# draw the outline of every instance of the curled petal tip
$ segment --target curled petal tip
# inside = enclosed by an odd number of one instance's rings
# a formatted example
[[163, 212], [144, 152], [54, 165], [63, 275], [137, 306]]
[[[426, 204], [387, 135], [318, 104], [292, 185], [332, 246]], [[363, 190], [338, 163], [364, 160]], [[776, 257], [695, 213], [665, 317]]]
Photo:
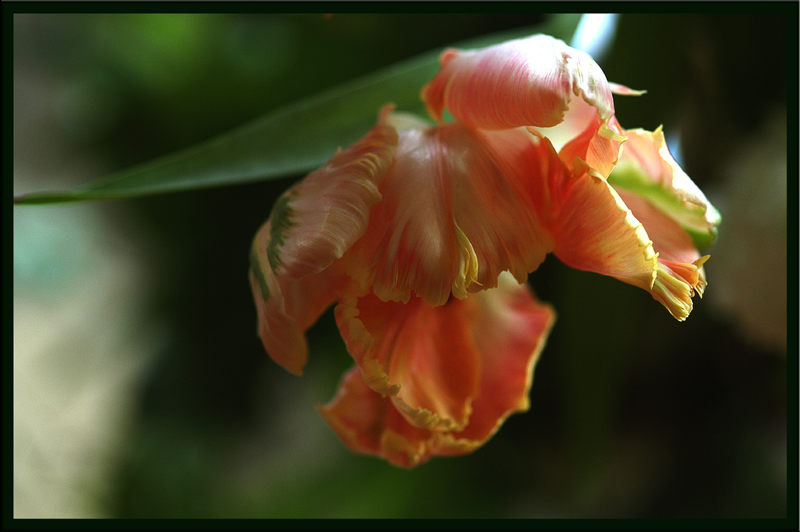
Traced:
[[[422, 408], [411, 408], [397, 397], [387, 397], [375, 392], [365, 380], [365, 372], [356, 367], [349, 371], [342, 380], [337, 394], [329, 404], [318, 407], [319, 412], [344, 442], [355, 452], [379, 456], [396, 466], [410, 468], [422, 464], [433, 456], [453, 456], [473, 452], [493, 436], [508, 416], [527, 409], [533, 369], [555, 318], [551, 307], [537, 302], [527, 285], [516, 283], [511, 275], [505, 272], [499, 277], [498, 288], [481, 292], [465, 300], [453, 300], [445, 306], [430, 307], [417, 300], [412, 305], [412, 314], [400, 317], [398, 321], [415, 321], [435, 334], [422, 335], [423, 329], [408, 332], [417, 334], [392, 334], [374, 337], [376, 343], [397, 342], [407, 344], [399, 351], [408, 352], [408, 346], [427, 343], [427, 338], [439, 338], [455, 331], [455, 337], [468, 336], [469, 342], [459, 342], [457, 338], [447, 338], [445, 350], [428, 353], [414, 365], [417, 373], [430, 373], [431, 366], [426, 364], [451, 349], [458, 352], [434, 374], [444, 372], [449, 380], [457, 377], [458, 365], [468, 363], [470, 351], [476, 351], [480, 359], [480, 377], [476, 388], [461, 400], [467, 402], [464, 420], [444, 419], [441, 413]], [[441, 388], [447, 381], [434, 382], [431, 376], [423, 377], [426, 390], [417, 386], [416, 394], [434, 392], [439, 400], [449, 401]], [[394, 305], [372, 301], [372, 306], [378, 305], [392, 312]], [[417, 385], [407, 380], [410, 389]], [[391, 321], [383, 324], [393, 326]]]
[[693, 263], [696, 268], [700, 269], [710, 257], [710, 255], [708, 254], [703, 256], [698, 259]]
[[605, 122], [600, 125], [598, 132], [601, 136], [607, 139], [622, 143], [628, 138], [616, 131]]
[[697, 293], [701, 298], [707, 284], [702, 266], [710, 256], [706, 255], [691, 263], [681, 263], [664, 260], [659, 261], [656, 279], [651, 291], [654, 298], [665, 306], [672, 316], [679, 321], [685, 321], [693, 309], [692, 297]]
[[287, 274], [296, 278], [321, 272], [342, 256], [366, 232], [371, 207], [382, 198], [379, 187], [393, 162], [398, 139], [396, 129], [387, 123], [394, 106], [390, 104], [381, 108], [378, 124], [349, 148], [337, 152], [326, 165], [310, 174], [284, 194], [276, 203], [272, 212], [272, 231], [270, 235], [268, 255], [272, 269], [277, 274]]
[[608, 84], [611, 91], [614, 94], [626, 96], [640, 96], [646, 94], [648, 90], [640, 90], [632, 89], [626, 86], [617, 83], [609, 82]]

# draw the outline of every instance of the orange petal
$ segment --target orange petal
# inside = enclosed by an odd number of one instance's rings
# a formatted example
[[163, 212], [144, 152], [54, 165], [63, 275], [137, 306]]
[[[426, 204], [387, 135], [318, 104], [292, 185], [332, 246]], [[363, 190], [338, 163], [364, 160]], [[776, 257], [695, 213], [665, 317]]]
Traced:
[[545, 35], [535, 35], [474, 51], [446, 50], [440, 58], [441, 70], [432, 81], [423, 88], [422, 97], [432, 117], [441, 122], [444, 108], [448, 109], [457, 120], [475, 127], [489, 129], [503, 129], [522, 126], [551, 127], [562, 121], [573, 96], [578, 96], [597, 109], [601, 120], [606, 121], [614, 114], [613, 97], [604, 73], [591, 57], [581, 51], [571, 48], [561, 41]]
[[[589, 173], [569, 172], [559, 161], [554, 162], [551, 154], [546, 186], [532, 178], [529, 191], [544, 223], [553, 236], [555, 244], [554, 253], [565, 263], [574, 268], [599, 273], [648, 290], [652, 287], [656, 275], [657, 257], [650, 239], [646, 231], [614, 189], [603, 179]], [[553, 151], [547, 139], [536, 139], [533, 144], [532, 153], [541, 153], [548, 148]], [[541, 155], [540, 160], [548, 159]]]
[[[621, 129], [614, 117], [605, 122], [601, 119], [594, 109], [590, 108], [589, 119], [584, 121], [584, 127], [578, 134], [572, 135], [570, 140], [559, 150], [559, 156], [572, 171], [582, 164], [589, 168], [592, 173], [598, 177], [607, 178], [617, 164], [625, 137], [621, 135]], [[586, 103], [575, 107], [589, 107]], [[570, 109], [570, 114], [574, 112]]]
[[471, 410], [471, 402], [477, 391], [480, 368], [479, 356], [470, 331], [472, 307], [462, 300], [452, 299], [447, 305], [432, 307], [419, 298], [412, 298], [408, 303], [384, 302], [372, 295], [357, 299], [350, 296], [337, 306], [335, 312], [340, 331], [350, 353], [361, 368], [366, 383], [377, 392], [392, 397], [396, 407], [410, 423], [425, 429], [449, 430], [465, 427]]
[[272, 232], [268, 254], [272, 271], [298, 277], [322, 271], [343, 255], [366, 230], [370, 208], [382, 198], [378, 189], [392, 162], [397, 141], [397, 132], [386, 120], [393, 107], [387, 105], [381, 111], [378, 124], [364, 137], [347, 149], [338, 153], [322, 168], [310, 174], [287, 192], [277, 201], [272, 213]]
[[569, 266], [611, 276], [630, 284], [649, 290], [656, 276], [657, 258], [650, 239], [641, 223], [636, 219], [616, 192], [606, 181], [587, 172], [570, 171], [561, 160], [549, 140], [532, 128], [528, 132], [517, 130], [486, 133], [487, 142], [493, 145], [503, 145], [509, 155], [513, 154], [515, 171], [511, 173], [535, 211], [540, 225], [545, 228], [553, 244], [555, 254]]
[[251, 250], [249, 280], [257, 310], [258, 322], [258, 333], [267, 352], [274, 361], [292, 373], [300, 376], [308, 357], [308, 349], [304, 333], [318, 318], [323, 311], [334, 301], [337, 290], [343, 286], [346, 278], [328, 270], [296, 280], [286, 275], [275, 275], [268, 258], [268, 251], [273, 230], [269, 219], [260, 229], [254, 239]]
[[506, 274], [502, 277], [497, 289], [479, 293], [472, 297], [478, 307], [477, 318], [473, 331], [481, 356], [482, 367], [479, 393], [473, 401], [469, 425], [461, 431], [441, 435], [436, 441], [435, 454], [460, 454], [479, 447], [497, 431], [508, 416], [514, 413], [527, 411], [529, 407], [529, 393], [532, 383], [533, 369], [543, 348], [555, 319], [555, 314], [551, 307], [537, 302], [529, 288], [516, 282]]
[[455, 301], [466, 312], [464, 319], [473, 324], [470, 332], [480, 353], [482, 368], [478, 393], [473, 402], [468, 425], [460, 431], [430, 430], [413, 425], [398, 411], [396, 402], [377, 393], [366, 384], [360, 371], [356, 367], [346, 375], [334, 400], [319, 409], [322, 415], [347, 445], [356, 452], [381, 456], [397, 466], [412, 467], [424, 462], [434, 455], [455, 455], [471, 452], [483, 444], [495, 433], [510, 414], [527, 409], [533, 369], [554, 319], [554, 314], [550, 307], [537, 303], [526, 286], [517, 284], [507, 273], [502, 278], [498, 289], [480, 292], [463, 301]]
[[709, 256], [701, 256], [688, 233], [673, 219], [640, 196], [621, 189], [619, 193], [636, 218], [641, 221], [653, 243], [654, 250], [658, 253], [659, 266], [656, 280], [651, 290], [653, 297], [663, 304], [675, 318], [681, 321], [685, 320], [693, 309], [692, 298], [696, 292], [702, 297], [706, 284], [705, 274], [702, 266]]
[[553, 228], [556, 240], [555, 254], [565, 263], [574, 268], [603, 274], [647, 290], [651, 288], [656, 275], [657, 257], [647, 232], [608, 183], [587, 173], [573, 178]]
[[[689, 236], [665, 215], [650, 207], [635, 195], [616, 190], [606, 181], [587, 172], [580, 173], [578, 168], [570, 172], [560, 159], [549, 141], [530, 127], [527, 137], [514, 130], [484, 133], [488, 143], [503, 147], [515, 170], [506, 172], [519, 184], [536, 213], [539, 224], [547, 230], [557, 256], [569, 266], [610, 276], [647, 290], [679, 320], [684, 320], [692, 309], [691, 298], [695, 292], [701, 295], [707, 283], [702, 265], [708, 257], [700, 257]], [[630, 209], [622, 195], [631, 202]]]
[[407, 301], [414, 294], [434, 305], [442, 305], [452, 295], [463, 299], [470, 291], [495, 286], [500, 271], [509, 270], [521, 281], [542, 262], [550, 245], [519, 185], [509, 173], [514, 171], [513, 154], [500, 143], [488, 144], [484, 133], [457, 123], [433, 128], [409, 129], [401, 132], [395, 162], [380, 189], [384, 199], [373, 208], [367, 232], [348, 257], [348, 263], [365, 267], [364, 272], [353, 277], [367, 279], [367, 283], [382, 300]]
[[357, 453], [380, 456], [397, 466], [409, 468], [416, 466], [430, 458], [430, 442], [433, 432], [411, 425], [398, 413], [390, 399], [379, 394], [366, 385], [357, 366], [348, 372], [343, 378], [336, 396], [329, 404], [318, 407], [319, 412], [342, 440], [351, 450]]

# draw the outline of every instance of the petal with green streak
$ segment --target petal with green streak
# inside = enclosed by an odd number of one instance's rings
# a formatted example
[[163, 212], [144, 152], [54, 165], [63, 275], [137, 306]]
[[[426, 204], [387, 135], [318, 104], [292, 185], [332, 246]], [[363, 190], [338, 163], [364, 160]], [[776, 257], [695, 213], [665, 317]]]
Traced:
[[609, 182], [614, 188], [628, 191], [641, 196], [674, 220], [689, 233], [698, 249], [706, 249], [714, 242], [721, 219], [720, 213], [708, 200], [703, 193], [680, 167], [669, 152], [660, 126], [656, 131], [651, 132], [640, 129], [624, 131], [627, 141], [623, 144], [621, 160], [609, 177]]

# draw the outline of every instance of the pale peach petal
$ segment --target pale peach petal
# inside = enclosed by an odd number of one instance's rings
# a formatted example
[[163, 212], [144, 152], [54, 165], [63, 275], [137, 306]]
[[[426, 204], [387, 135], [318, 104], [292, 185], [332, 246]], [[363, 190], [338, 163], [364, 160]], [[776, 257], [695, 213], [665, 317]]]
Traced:
[[348, 297], [336, 307], [335, 314], [340, 331], [350, 353], [361, 368], [365, 382], [377, 392], [391, 397], [396, 407], [410, 423], [425, 429], [450, 430], [466, 426], [471, 409], [471, 402], [477, 391], [480, 368], [480, 360], [470, 330], [473, 308], [466, 300], [453, 299], [445, 305], [432, 307], [419, 298], [413, 298], [407, 303], [385, 302], [372, 295], [359, 298]]
[[[473, 291], [494, 286], [500, 271], [510, 270], [517, 279], [523, 279], [542, 262], [549, 248], [547, 236], [540, 227], [519, 183], [509, 173], [523, 171], [513, 167], [519, 163], [505, 146], [498, 142], [488, 144], [485, 133], [457, 123], [434, 128], [410, 129], [401, 132], [395, 162], [380, 189], [384, 199], [372, 209], [368, 231], [348, 256], [348, 263], [363, 266], [364, 270], [352, 277], [366, 280], [366, 284], [383, 300], [406, 301], [415, 294], [433, 305], [441, 305], [452, 296], [463, 298]], [[530, 135], [522, 131], [517, 133], [526, 141]]]
[[528, 288], [519, 284], [508, 274], [504, 274], [497, 289], [480, 292], [463, 301], [454, 301], [465, 313], [461, 319], [471, 324], [469, 330], [480, 353], [482, 369], [478, 393], [474, 401], [468, 425], [459, 431], [423, 429], [411, 423], [397, 408], [397, 401], [375, 392], [364, 380], [364, 372], [354, 368], [343, 379], [336, 397], [327, 405], [319, 407], [320, 412], [344, 442], [355, 452], [381, 456], [396, 465], [408, 468], [424, 462], [434, 455], [456, 455], [472, 452], [486, 442], [512, 413], [527, 410], [529, 403], [528, 397], [534, 367], [553, 322], [554, 314], [550, 307], [536, 302]]
[[573, 97], [577, 96], [596, 108], [602, 121], [608, 120], [614, 113], [613, 97], [604, 73], [591, 57], [581, 51], [571, 48], [561, 41], [545, 35], [535, 35], [472, 51], [446, 50], [440, 58], [441, 70], [432, 81], [423, 88], [422, 97], [432, 117], [440, 122], [445, 108], [460, 122], [479, 128], [502, 129], [524, 126], [551, 127], [562, 121]]
[[661, 127], [652, 133], [641, 129], [625, 130], [624, 134], [628, 139], [623, 146], [620, 163], [609, 178], [614, 187], [620, 190], [628, 190], [644, 197], [690, 232], [701, 247], [708, 247], [714, 240], [721, 218], [719, 213], [701, 191], [675, 161], [669, 151]]
[[643, 225], [653, 243], [654, 250], [659, 254], [659, 259], [676, 262], [691, 263], [697, 260], [701, 255], [698, 251], [689, 234], [672, 218], [649, 202], [642, 196], [624, 189], [615, 189], [626, 205]]
[[257, 308], [258, 326], [258, 334], [266, 351], [274, 361], [292, 373], [300, 376], [308, 357], [308, 349], [304, 333], [318, 318], [324, 310], [334, 302], [337, 291], [343, 287], [347, 280], [346, 276], [338, 274], [332, 269], [297, 280], [286, 275], [275, 275], [268, 258], [268, 251], [273, 230], [269, 219], [260, 229], [254, 239], [251, 250], [249, 278], [252, 294]]
[[393, 106], [385, 106], [381, 111], [378, 124], [360, 140], [345, 150], [338, 153], [323, 167], [309, 175], [285, 193], [276, 203], [271, 216], [273, 232], [268, 255], [273, 272], [299, 277], [320, 272], [343, 255], [366, 230], [370, 208], [382, 198], [378, 188], [392, 163], [397, 140], [397, 132], [386, 120]]

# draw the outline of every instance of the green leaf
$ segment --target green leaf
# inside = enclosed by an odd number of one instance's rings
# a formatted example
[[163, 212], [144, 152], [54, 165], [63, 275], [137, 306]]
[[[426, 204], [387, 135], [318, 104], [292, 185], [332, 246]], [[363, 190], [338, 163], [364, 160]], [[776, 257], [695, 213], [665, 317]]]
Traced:
[[[248, 124], [195, 146], [113, 174], [84, 186], [69, 191], [29, 193], [15, 198], [15, 204], [32, 204], [133, 197], [219, 186], [226, 186], [279, 178], [306, 172], [320, 166], [336, 152], [337, 148], [347, 146], [365, 134], [375, 123], [379, 107], [392, 101], [400, 110], [419, 113], [425, 113], [419, 94], [422, 86], [434, 76], [438, 69], [438, 57], [442, 48], [394, 65], [312, 97], [278, 109]], [[493, 35], [455, 44], [459, 48], [476, 48], [535, 33], [546, 33], [568, 41], [580, 20], [580, 14], [552, 15], [543, 25]]]

